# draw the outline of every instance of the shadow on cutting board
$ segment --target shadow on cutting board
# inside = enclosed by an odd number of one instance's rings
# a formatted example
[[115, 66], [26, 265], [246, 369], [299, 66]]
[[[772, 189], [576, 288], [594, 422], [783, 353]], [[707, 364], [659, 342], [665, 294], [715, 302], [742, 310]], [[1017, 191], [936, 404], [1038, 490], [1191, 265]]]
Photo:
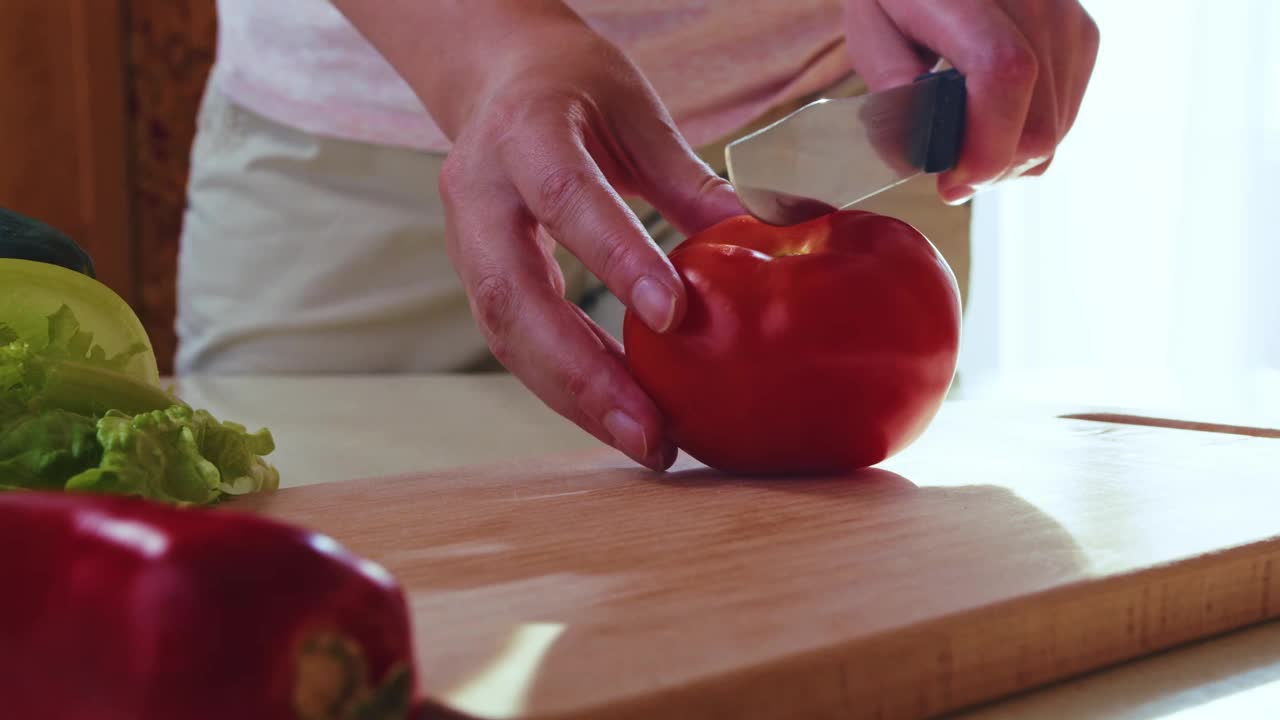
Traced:
[[[1083, 575], [1087, 561], [1070, 535], [1054, 520], [1004, 487], [981, 485], [946, 487], [919, 486], [892, 472], [872, 468], [840, 478], [748, 479], [729, 477], [699, 467], [657, 475], [634, 468], [611, 468], [580, 484], [561, 477], [541, 488], [521, 485], [519, 498], [501, 497], [438, 530], [451, 548], [492, 548], [492, 552], [438, 554], [412, 571], [423, 593], [414, 598], [417, 618], [436, 618], [448, 637], [433, 656], [432, 629], [419, 628], [424, 680], [433, 697], [455, 708], [425, 717], [582, 717], [615, 711], [663, 713], [662, 700], [704, 716], [787, 717], [786, 707], [769, 714], [761, 705], [794, 696], [785, 688], [826, 668], [832, 675], [805, 692], [851, 693], [849, 675], [882, 688], [883, 707], [867, 716], [915, 717], [907, 705], [946, 711], [947, 697], [919, 698], [920, 690], [905, 684], [923, 666], [945, 675], [971, 659], [947, 656], [950, 640], [912, 635], [912, 627], [1035, 592]], [[845, 646], [899, 633], [890, 657], [833, 657], [831, 634]], [[551, 629], [533, 651], [513, 649], [518, 635], [534, 626]], [[776, 670], [767, 684], [750, 669], [772, 664]], [[945, 687], [940, 692], [962, 695], [966, 689]]]

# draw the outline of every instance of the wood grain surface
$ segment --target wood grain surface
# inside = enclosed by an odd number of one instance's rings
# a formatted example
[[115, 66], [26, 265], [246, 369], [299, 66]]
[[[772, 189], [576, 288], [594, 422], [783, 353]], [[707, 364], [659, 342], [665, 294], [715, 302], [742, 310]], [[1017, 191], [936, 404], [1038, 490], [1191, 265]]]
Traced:
[[683, 458], [673, 472], [659, 475], [635, 468], [613, 453], [584, 453], [403, 476], [297, 487], [232, 503], [316, 528], [390, 568], [410, 592], [424, 693], [464, 716], [491, 718], [928, 718], [1280, 615], [1280, 502], [1280, 444], [1273, 438], [1231, 432], [1229, 427], [1184, 429], [1113, 413], [1101, 419], [950, 403], [921, 441], [880, 467], [845, 477], [767, 480], [724, 477]]

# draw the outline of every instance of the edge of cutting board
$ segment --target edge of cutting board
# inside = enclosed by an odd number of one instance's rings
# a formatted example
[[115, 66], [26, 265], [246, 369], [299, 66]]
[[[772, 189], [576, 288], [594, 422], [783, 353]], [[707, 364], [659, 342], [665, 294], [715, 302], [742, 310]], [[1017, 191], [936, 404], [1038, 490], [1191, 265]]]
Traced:
[[[622, 696], [605, 706], [579, 707], [568, 713], [530, 713], [501, 716], [531, 720], [577, 720], [581, 718], [695, 718], [733, 710], [740, 717], [870, 717], [882, 720], [926, 718], [962, 710], [1280, 617], [1280, 525], [1274, 537], [1155, 566], [1078, 581], [772, 661], [690, 681], [639, 696]], [[353, 493], [377, 484], [462, 472], [490, 472], [577, 460], [593, 470], [630, 467], [609, 451], [586, 451], [495, 462], [455, 469], [351, 480], [323, 491], [319, 485], [282, 489], [273, 494]], [[1110, 410], [1053, 413], [1061, 419], [1149, 426], [1179, 432], [1216, 432], [1260, 438], [1280, 438], [1280, 431], [1260, 427], [1171, 419]], [[466, 714], [447, 707], [447, 698], [432, 697], [420, 719], [500, 717]], [[271, 512], [269, 497], [232, 505]], [[838, 703], [830, 691], [839, 686]], [[768, 676], [767, 686], [754, 680]]]

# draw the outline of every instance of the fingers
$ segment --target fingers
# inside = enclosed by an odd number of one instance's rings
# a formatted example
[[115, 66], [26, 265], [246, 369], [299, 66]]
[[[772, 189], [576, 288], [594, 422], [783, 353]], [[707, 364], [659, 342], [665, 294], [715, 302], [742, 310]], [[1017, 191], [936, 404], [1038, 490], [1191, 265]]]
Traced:
[[1074, 122], [1095, 61], [1098, 41], [1097, 26], [1074, 0], [849, 0], [845, 8], [851, 60], [873, 91], [904, 84], [925, 70], [918, 48], [922, 45], [937, 53], [966, 75], [969, 94], [964, 147], [956, 167], [938, 177], [939, 194], [949, 203], [965, 202], [980, 187], [1017, 176], [1042, 174], [1049, 166], [1059, 144]]
[[543, 224], [553, 237], [568, 249], [620, 299], [656, 332], [664, 332], [682, 319], [685, 303], [684, 286], [674, 269], [586, 151], [580, 135], [560, 127], [534, 130], [529, 135], [540, 139], [537, 144], [508, 145], [502, 156], [507, 173], [535, 220]]
[[643, 197], [674, 227], [687, 237], [722, 220], [747, 213], [731, 184], [716, 174], [689, 146], [661, 101], [647, 84], [638, 88], [640, 95], [648, 101], [642, 109], [617, 112], [606, 122], [586, 123], [580, 129], [587, 152], [598, 164], [610, 185], [622, 192]]
[[566, 292], [566, 282], [564, 274], [555, 255], [555, 251], [558, 244], [546, 231], [545, 226], [538, 225], [536, 235], [536, 242], [542, 254], [547, 275], [553, 291], [562, 298]]
[[1037, 46], [1042, 69], [1015, 165], [1005, 177], [1041, 176], [1048, 170], [1057, 147], [1073, 127], [1095, 64], [1099, 42], [1098, 28], [1090, 16], [1082, 10], [1064, 17], [1055, 17], [1040, 13], [1019, 14], [1030, 9], [1031, 5], [1015, 5], [1013, 15], [1022, 27], [1039, 29], [1033, 44]]
[[448, 234], [450, 255], [467, 291], [472, 311], [495, 357], [550, 408], [643, 465], [662, 471], [674, 460], [674, 448], [664, 438], [661, 417], [657, 409], [638, 386], [620, 358], [620, 348], [556, 290], [549, 278], [546, 255], [535, 248], [536, 225], [515, 188], [497, 183], [487, 189], [462, 173], [448, 170], [441, 177], [441, 190], [451, 221]]
[[[592, 320], [583, 309], [576, 305], [569, 304], [569, 308], [578, 315], [583, 324], [595, 335], [602, 345], [623, 367], [627, 367], [624, 348], [621, 343]], [[670, 467], [676, 459], [677, 449], [675, 445], [664, 437], [660, 442], [660, 455], [656, 459], [655, 469], [665, 469]]]
[[930, 66], [919, 54], [914, 43], [902, 32], [881, 6], [879, 0], [852, 0], [845, 5], [845, 21], [848, 51], [853, 65], [871, 91], [878, 91], [911, 83], [919, 75], [928, 71]]
[[1057, 37], [1049, 14], [1043, 2], [1025, 3], [1013, 5], [1010, 16], [1021, 29], [1035, 51], [1038, 67], [1038, 74], [1025, 121], [1014, 154], [1006, 171], [997, 177], [996, 181], [1010, 179], [1035, 172], [1042, 173], [1047, 167], [1063, 134], [1062, 104], [1065, 100], [1061, 81], [1067, 69], [1058, 62], [1057, 51], [1063, 44]]
[[966, 124], [966, 136], [957, 166], [939, 176], [939, 192], [947, 202], [961, 202], [974, 194], [976, 187], [995, 180], [1014, 164], [1040, 74], [1040, 61], [1035, 48], [1018, 26], [1002, 8], [990, 0], [967, 0], [888, 2], [881, 1], [881, 5], [900, 32], [936, 51], [966, 76], [968, 92]]
[[617, 97], [617, 103], [607, 117], [591, 112], [578, 113], [584, 121], [578, 127], [585, 149], [601, 169], [610, 185], [623, 192], [641, 196], [683, 235], [691, 235], [727, 218], [747, 213], [730, 183], [716, 174], [689, 146], [658, 94], [636, 69], [634, 81], [626, 87], [632, 91], [628, 96]]
[[1073, 42], [1062, 44], [1059, 48], [1058, 65], [1066, 69], [1061, 75], [1061, 96], [1065, 98], [1064, 111], [1063, 136], [1067, 134], [1074, 125], [1091, 77], [1095, 68], [1100, 45], [1100, 31], [1095, 21], [1084, 9], [1080, 8], [1079, 16], [1074, 26]]
[[683, 235], [689, 236], [725, 219], [746, 213], [731, 184], [714, 173], [689, 146], [664, 110], [660, 114], [644, 113], [636, 115], [625, 132], [625, 147], [638, 149], [631, 153], [632, 174], [636, 179], [640, 191], [654, 208]]

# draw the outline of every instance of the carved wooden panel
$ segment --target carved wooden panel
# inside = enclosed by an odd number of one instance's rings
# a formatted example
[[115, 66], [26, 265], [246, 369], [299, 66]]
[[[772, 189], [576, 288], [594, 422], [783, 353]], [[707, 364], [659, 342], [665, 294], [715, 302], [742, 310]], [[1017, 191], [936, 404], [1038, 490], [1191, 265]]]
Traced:
[[131, 191], [135, 216], [135, 244], [137, 248], [139, 297], [135, 306], [152, 339], [163, 372], [171, 372], [176, 342], [174, 327], [177, 254], [182, 223], [190, 151], [200, 100], [215, 53], [217, 24], [215, 0], [128, 0], [126, 61], [128, 70], [129, 126], [132, 170]]

